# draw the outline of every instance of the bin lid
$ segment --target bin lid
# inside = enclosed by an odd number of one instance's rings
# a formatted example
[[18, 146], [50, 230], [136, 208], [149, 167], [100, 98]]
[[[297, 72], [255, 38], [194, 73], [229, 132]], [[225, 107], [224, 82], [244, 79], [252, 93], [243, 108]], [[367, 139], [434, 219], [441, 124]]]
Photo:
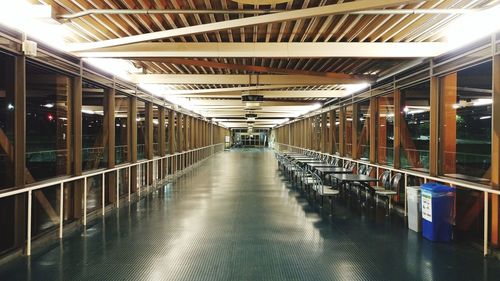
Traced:
[[428, 183], [421, 185], [421, 189], [427, 191], [429, 191], [435, 193], [440, 193], [455, 192], [455, 189], [449, 186], [444, 185], [436, 183], [430, 182], [432, 183]]
[[407, 186], [406, 188], [410, 191], [416, 192], [420, 192], [421, 188], [420, 186]]

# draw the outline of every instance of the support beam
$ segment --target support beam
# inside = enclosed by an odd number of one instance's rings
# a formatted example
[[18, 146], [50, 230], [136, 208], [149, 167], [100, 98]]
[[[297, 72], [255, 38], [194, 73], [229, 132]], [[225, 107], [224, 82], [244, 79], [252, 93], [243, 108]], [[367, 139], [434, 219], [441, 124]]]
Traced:
[[292, 88], [305, 87], [308, 85], [273, 85], [251, 86], [230, 87], [222, 88], [211, 88], [207, 89], [187, 90], [178, 90], [167, 88], [162, 85], [148, 85], [147, 90], [151, 90], [160, 95], [164, 95], [166, 96], [170, 95], [174, 96], [176, 95], [193, 94], [216, 93], [238, 92], [241, 94], [242, 91], [257, 91], [273, 89], [285, 89]]
[[[130, 148], [130, 159], [131, 163], [137, 163], [137, 120], [136, 122], [137, 114], [137, 97], [130, 97], [130, 103], [128, 121], [129, 134], [130, 138], [128, 143]], [[138, 174], [137, 166], [131, 168], [131, 173], [130, 177], [131, 181], [130, 183], [132, 192], [136, 192], [137, 188], [137, 172]]]
[[271, 23], [289, 21], [308, 18], [327, 16], [365, 10], [390, 7], [395, 7], [399, 5], [417, 2], [413, 0], [365, 0], [336, 4], [328, 5], [317, 7], [289, 11], [273, 14], [243, 18], [217, 22], [161, 31], [113, 39], [106, 40], [98, 42], [73, 44], [69, 49], [73, 51], [79, 51], [100, 48], [124, 45], [128, 44], [158, 40], [169, 38], [177, 37], [237, 28]]
[[[267, 90], [255, 92], [255, 94], [262, 95], [266, 98], [334, 98], [343, 97], [350, 93], [346, 90], [274, 90], [270, 91]], [[241, 91], [233, 91], [235, 92], [215, 93], [187, 94], [180, 95], [180, 97], [187, 98], [238, 98], [242, 95]]]
[[[228, 69], [252, 72], [258, 72], [278, 74], [288, 74], [303, 75], [318, 76], [334, 78], [344, 74], [333, 72], [320, 72], [301, 70], [261, 66], [238, 64], [222, 63], [213, 61], [205, 60], [177, 58], [169, 58], [165, 57], [161, 58], [155, 57], [130, 57], [126, 59], [134, 60], [172, 64], [190, 66], [195, 66], [228, 70]], [[362, 78], [370, 80], [373, 80], [377, 77], [366, 75], [356, 75], [356, 77]]]
[[393, 164], [396, 169], [401, 167], [400, 155], [401, 151], [401, 125], [403, 117], [402, 112], [401, 97], [401, 93], [399, 89], [395, 89], [393, 94], [394, 98], [394, 127], [393, 132], [394, 136], [393, 147]]
[[[26, 151], [26, 117], [26, 57], [24, 55], [15, 57], [15, 70], [14, 74], [15, 84], [15, 96], [14, 104], [15, 108], [14, 147], [14, 151], [11, 150], [12, 146], [8, 142], [7, 137], [0, 128], [1, 135], [0, 149], [3, 149], [14, 165], [14, 184], [17, 188], [21, 188], [25, 187], [27, 176], [26, 161], [25, 155]], [[27, 198], [26, 194], [20, 194], [15, 197], [15, 201], [14, 218], [15, 222], [14, 231], [14, 243], [16, 247], [20, 248], [24, 245], [26, 238], [26, 229], [27, 225], [26, 218], [26, 206]], [[2, 142], [6, 142], [2, 145]]]
[[398, 42], [394, 43], [368, 42], [303, 42], [297, 43], [293, 42], [283, 43], [179, 43], [154, 42], [147, 42], [108, 48], [97, 49], [74, 53], [78, 56], [84, 57], [119, 58], [131, 58], [139, 60], [143, 58], [244, 58], [252, 57], [271, 58], [395, 58], [420, 58], [433, 57], [444, 53], [450, 49], [450, 44], [439, 42]]
[[[493, 84], [493, 94], [492, 117], [492, 147], [491, 154], [492, 158], [491, 167], [491, 177], [492, 187], [495, 189], [500, 189], [500, 55], [495, 55], [493, 58]], [[491, 244], [497, 248], [500, 243], [499, 239], [500, 225], [500, 215], [499, 217], [500, 207], [499, 196], [492, 194], [491, 199]]]
[[127, 78], [131, 81], [138, 84], [172, 84], [176, 85], [195, 84], [210, 84], [225, 85], [287, 85], [291, 86], [304, 85], [325, 85], [348, 84], [356, 84], [365, 83], [368, 81], [357, 78], [356, 76], [347, 74], [336, 77], [325, 77], [302, 75], [271, 75], [267, 74], [259, 75], [231, 74], [130, 74]]
[[439, 172], [439, 161], [438, 157], [439, 153], [439, 78], [433, 75], [430, 80], [430, 123], [429, 160], [429, 172], [431, 176], [438, 176]]

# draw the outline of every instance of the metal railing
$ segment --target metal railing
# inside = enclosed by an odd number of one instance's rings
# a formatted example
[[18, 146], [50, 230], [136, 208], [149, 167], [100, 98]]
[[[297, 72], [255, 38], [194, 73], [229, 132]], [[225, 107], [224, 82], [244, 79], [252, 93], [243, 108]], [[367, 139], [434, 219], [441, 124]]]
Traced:
[[[83, 180], [83, 219], [82, 223], [85, 228], [87, 224], [87, 179], [96, 176], [102, 176], [102, 215], [105, 215], [106, 202], [105, 198], [106, 186], [106, 174], [116, 172], [116, 204], [116, 208], [120, 208], [119, 178], [119, 172], [128, 170], [128, 202], [130, 202], [132, 194], [131, 177], [131, 171], [132, 167], [141, 167], [141, 165], [146, 164], [146, 187], [150, 187], [149, 176], [149, 163], [153, 163], [153, 167], [159, 165], [162, 171], [166, 171], [164, 177], [158, 181], [166, 179], [170, 176], [174, 176], [179, 172], [219, 152], [224, 150], [224, 144], [220, 143], [200, 148], [145, 160], [141, 160], [135, 163], [122, 164], [113, 168], [89, 172], [82, 175], [46, 181], [29, 185], [23, 188], [10, 190], [0, 193], [0, 199], [27, 193], [28, 197], [27, 204], [27, 227], [26, 250], [26, 255], [31, 255], [31, 249], [32, 235], [31, 231], [32, 217], [33, 192], [42, 190], [46, 188], [59, 185], [61, 194], [64, 194], [64, 184]], [[59, 200], [59, 227], [58, 238], [63, 239], [64, 217], [64, 200]], [[142, 197], [140, 185], [137, 191], [138, 198]], [[169, 174], [169, 164], [171, 162], [173, 166], [172, 173]], [[186, 159], [190, 166], [184, 165]], [[178, 159], [178, 161], [168, 161], [172, 159]], [[164, 162], [166, 167], [162, 167]]]
[[[374, 164], [365, 161], [348, 158], [303, 148], [279, 143], [275, 143], [275, 149], [281, 152], [281, 147], [285, 147], [289, 150], [302, 153], [313, 153], [320, 156], [325, 156], [339, 159], [343, 161], [348, 161], [356, 163], [356, 170], [361, 165], [366, 165], [375, 168], [377, 178], [379, 178], [379, 170], [388, 170], [392, 173], [402, 173], [404, 178], [405, 195], [406, 193], [406, 188], [408, 184], [408, 176], [411, 176], [423, 179], [425, 183], [429, 181], [433, 181], [450, 185], [450, 186], [455, 188], [459, 187], [473, 190], [483, 192], [484, 198], [484, 226], [483, 249], [483, 254], [485, 257], [488, 253], [488, 234], [489, 214], [488, 210], [489, 208], [488, 203], [489, 194], [500, 195], [500, 190], [494, 190], [491, 186], [454, 179], [439, 177], [419, 172], [394, 168], [389, 166]], [[404, 216], [407, 217], [407, 200], [405, 196], [404, 205]]]

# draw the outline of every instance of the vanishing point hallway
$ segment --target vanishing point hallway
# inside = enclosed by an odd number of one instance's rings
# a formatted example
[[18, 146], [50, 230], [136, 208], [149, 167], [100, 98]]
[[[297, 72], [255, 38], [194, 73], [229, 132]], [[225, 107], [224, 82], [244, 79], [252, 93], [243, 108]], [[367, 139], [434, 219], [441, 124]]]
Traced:
[[172, 184], [168, 184], [137, 203], [124, 207], [89, 226], [85, 233], [77, 231], [59, 243], [37, 250], [31, 258], [23, 257], [1, 267], [0, 280], [316, 280], [493, 280], [500, 275], [499, 263], [485, 260], [476, 253], [459, 245], [433, 244], [410, 232], [398, 220], [354, 212], [340, 204], [333, 218], [312, 207], [294, 187], [288, 186], [278, 171], [272, 150], [248, 149], [219, 153], [188, 172]]

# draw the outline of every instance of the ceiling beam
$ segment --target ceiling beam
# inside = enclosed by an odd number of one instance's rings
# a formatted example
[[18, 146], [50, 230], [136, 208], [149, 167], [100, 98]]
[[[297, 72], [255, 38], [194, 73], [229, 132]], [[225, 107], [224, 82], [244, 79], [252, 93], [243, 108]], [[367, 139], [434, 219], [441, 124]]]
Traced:
[[250, 43], [184, 43], [148, 42], [107, 48], [95, 49], [73, 53], [81, 57], [121, 58], [131, 58], [135, 59], [148, 58], [246, 58], [254, 57], [263, 58], [329, 58], [333, 57], [340, 58], [421, 58], [437, 56], [450, 50], [450, 44], [442, 42], [294, 42]]
[[271, 75], [267, 74], [259, 75], [252, 74], [248, 75], [242, 74], [131, 74], [127, 76], [129, 80], [135, 83], [142, 84], [213, 84], [218, 85], [222, 84], [227, 85], [294, 85], [324, 85], [347, 84], [355, 84], [366, 83], [366, 81], [360, 80], [354, 77], [342, 77], [336, 78], [301, 75]]
[[[317, 76], [331, 77], [333, 78], [342, 77], [348, 74], [332, 72], [321, 72], [301, 70], [294, 69], [278, 68], [262, 66], [238, 64], [222, 63], [213, 61], [192, 59], [159, 57], [130, 57], [126, 59], [142, 61], [174, 64], [179, 65], [183, 65], [222, 69], [227, 70], [227, 69], [244, 71], [265, 73], [284, 74], [293, 74]], [[369, 75], [350, 75], [360, 79], [374, 81], [376, 77]]]
[[[272, 91], [259, 91], [254, 93], [257, 94], [262, 95], [266, 98], [331, 98], [342, 97], [348, 94], [350, 92], [346, 90], [274, 90]], [[182, 97], [187, 98], [232, 98], [241, 96], [241, 91], [237, 92], [218, 93], [214, 93], [192, 94], [182, 95]]]
[[181, 90], [162, 88], [154, 88], [156, 89], [149, 88], [145, 88], [145, 90], [153, 91], [159, 95], [172, 96], [194, 94], [224, 93], [238, 93], [241, 95], [241, 91], [256, 91], [272, 89], [284, 89], [298, 87], [303, 87], [308, 85], [260, 85], [258, 86], [246, 86], [236, 87], [214, 88], [207, 89], [185, 90]]
[[95, 42], [87, 43], [76, 43], [69, 46], [70, 51], [79, 51], [98, 48], [117, 46], [135, 43], [158, 40], [175, 37], [184, 36], [217, 31], [257, 25], [308, 18], [326, 16], [380, 8], [393, 7], [404, 4], [418, 2], [421, 0], [361, 0], [351, 2], [321, 6], [266, 15], [249, 17], [198, 25], [155, 32]]
[[[229, 106], [232, 108], [237, 107], [245, 108], [245, 103], [239, 99], [235, 100], [219, 99], [189, 99], [190, 106], [200, 108], [209, 108], [224, 109], [224, 107]], [[290, 101], [285, 100], [281, 101], [266, 101], [262, 102], [262, 106], [266, 108], [270, 107], [281, 106], [308, 106], [312, 105], [316, 103], [315, 101]]]

